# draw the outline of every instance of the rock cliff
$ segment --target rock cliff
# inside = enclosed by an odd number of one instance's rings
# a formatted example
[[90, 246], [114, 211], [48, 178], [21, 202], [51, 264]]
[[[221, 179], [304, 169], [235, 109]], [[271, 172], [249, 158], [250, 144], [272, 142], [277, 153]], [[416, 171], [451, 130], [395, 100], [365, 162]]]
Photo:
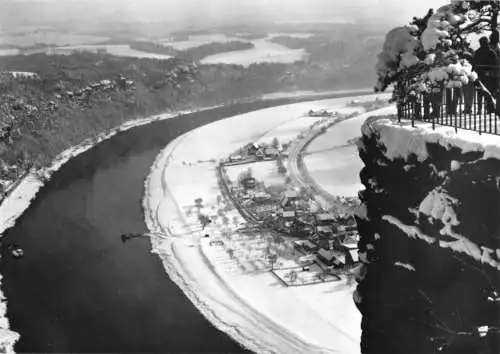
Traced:
[[359, 154], [365, 165], [359, 176], [366, 189], [360, 192], [361, 207], [357, 214], [358, 229], [360, 233], [359, 254], [363, 264], [354, 298], [363, 317], [361, 348], [363, 353], [399, 354], [448, 353], [500, 353], [500, 276], [500, 137], [464, 131], [455, 132], [452, 128], [441, 127], [433, 131], [425, 123], [412, 127], [389, 118], [373, 117], [364, 122], [362, 138], [358, 142]]

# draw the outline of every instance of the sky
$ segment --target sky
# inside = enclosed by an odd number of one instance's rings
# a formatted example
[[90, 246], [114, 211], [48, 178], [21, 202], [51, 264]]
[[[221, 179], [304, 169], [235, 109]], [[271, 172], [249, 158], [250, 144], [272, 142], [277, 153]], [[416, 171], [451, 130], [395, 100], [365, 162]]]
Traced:
[[[357, 19], [391, 23], [398, 23], [405, 24], [415, 15], [423, 16], [430, 7], [436, 8], [448, 2], [444, 0], [0, 0], [0, 12], [4, 14], [3, 21], [13, 21], [18, 17], [23, 21], [30, 21], [34, 19], [55, 19], [70, 18], [110, 20], [120, 19], [127, 21], [195, 21], [200, 18], [217, 20], [230, 18], [259, 17], [280, 21], [349, 20]], [[23, 2], [30, 2], [31, 6], [22, 6]]]

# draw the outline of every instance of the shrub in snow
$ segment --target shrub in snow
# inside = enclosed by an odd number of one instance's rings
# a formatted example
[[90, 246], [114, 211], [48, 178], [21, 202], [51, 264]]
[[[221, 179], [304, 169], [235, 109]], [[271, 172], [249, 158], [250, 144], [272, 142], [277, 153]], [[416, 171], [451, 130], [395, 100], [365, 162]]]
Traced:
[[453, 160], [452, 159], [450, 166], [451, 171], [455, 171], [459, 169], [461, 165], [459, 161]]

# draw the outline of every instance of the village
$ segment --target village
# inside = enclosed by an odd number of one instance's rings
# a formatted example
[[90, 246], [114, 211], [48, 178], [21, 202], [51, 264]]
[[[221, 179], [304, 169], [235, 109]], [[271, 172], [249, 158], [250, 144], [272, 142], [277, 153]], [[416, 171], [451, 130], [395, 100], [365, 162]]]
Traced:
[[[286, 286], [308, 285], [332, 281], [338, 281], [353, 273], [359, 262], [357, 251], [358, 234], [355, 220], [352, 214], [336, 215], [318, 204], [308, 190], [293, 181], [289, 175], [286, 166], [288, 151], [293, 142], [281, 144], [275, 136], [270, 143], [250, 143], [241, 148], [219, 163], [217, 170], [219, 184], [222, 194], [218, 204], [217, 212], [213, 211], [207, 216], [199, 213], [198, 218], [202, 225], [210, 247], [220, 247], [245, 272], [271, 271]], [[354, 198], [339, 198], [348, 207], [352, 207], [358, 203]], [[326, 119], [312, 124], [319, 130], [325, 126]], [[329, 114], [324, 117], [334, 117], [338, 114]]]

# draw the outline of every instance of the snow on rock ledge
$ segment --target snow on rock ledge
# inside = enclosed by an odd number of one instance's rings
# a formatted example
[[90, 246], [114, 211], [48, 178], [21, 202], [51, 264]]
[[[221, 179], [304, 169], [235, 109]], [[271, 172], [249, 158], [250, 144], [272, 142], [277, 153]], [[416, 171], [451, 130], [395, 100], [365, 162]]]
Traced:
[[[414, 128], [408, 123], [399, 123], [392, 117], [374, 118], [367, 119], [362, 128], [363, 137], [358, 145], [359, 154], [365, 165], [360, 174], [365, 189], [359, 193], [365, 210], [356, 217], [360, 234], [359, 251], [363, 256], [364, 276], [358, 279], [356, 303], [363, 316], [361, 349], [363, 353], [498, 353], [500, 346], [499, 328], [500, 256], [500, 137], [462, 131], [455, 132], [453, 128], [438, 127], [433, 131], [429, 124], [418, 124]], [[482, 333], [478, 328], [492, 329]]]
[[[406, 158], [411, 154], [415, 154], [419, 162], [426, 160], [428, 156], [427, 144], [432, 143], [438, 144], [446, 148], [455, 147], [461, 149], [463, 153], [470, 152], [484, 152], [483, 159], [492, 158], [500, 159], [500, 136], [491, 135], [485, 134], [481, 135], [476, 132], [464, 130], [459, 130], [457, 134], [453, 127], [437, 126], [433, 131], [431, 123], [415, 122], [415, 128], [408, 122], [400, 123], [393, 117], [380, 118], [378, 117], [372, 117], [367, 119], [362, 128], [363, 136], [369, 137], [373, 134], [376, 133], [381, 144], [387, 148], [386, 157], [391, 160], [398, 158]], [[458, 161], [454, 161], [454, 168], [455, 166]]]

